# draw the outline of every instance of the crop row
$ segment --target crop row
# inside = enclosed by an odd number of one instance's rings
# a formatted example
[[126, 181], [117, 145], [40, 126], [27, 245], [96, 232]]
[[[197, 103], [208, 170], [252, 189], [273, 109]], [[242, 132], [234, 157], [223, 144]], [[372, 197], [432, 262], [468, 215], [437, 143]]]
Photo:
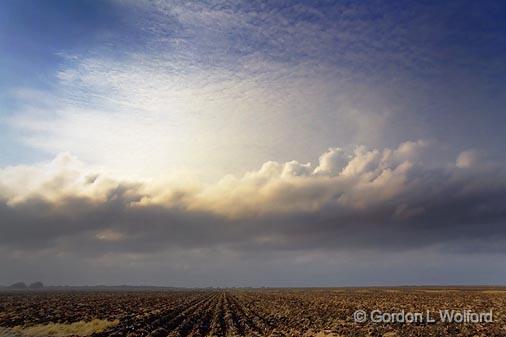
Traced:
[[[53, 293], [24, 294], [20, 293], [0, 294], [0, 327], [25, 326], [51, 322], [58, 323], [69, 323], [94, 319], [118, 320], [119, 324], [97, 333], [92, 337], [136, 337], [273, 336], [285, 336], [300, 337], [321, 334], [348, 336], [506, 336], [506, 292], [462, 289], [306, 289], [230, 290], [165, 292]], [[358, 323], [353, 320], [353, 312], [359, 309], [369, 311], [376, 309], [387, 312], [405, 311], [418, 312], [435, 312], [441, 309], [469, 309], [479, 313], [492, 309], [494, 313], [494, 323], [465, 323], [461, 324], [437, 322], [433, 324], [374, 323], [370, 322]]]

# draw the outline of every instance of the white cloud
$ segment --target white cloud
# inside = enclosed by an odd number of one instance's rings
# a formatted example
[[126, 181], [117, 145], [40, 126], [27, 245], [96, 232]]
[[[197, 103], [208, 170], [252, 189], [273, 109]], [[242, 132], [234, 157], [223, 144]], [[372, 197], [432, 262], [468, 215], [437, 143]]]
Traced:
[[480, 158], [479, 153], [473, 150], [468, 150], [461, 152], [458, 156], [456, 162], [457, 167], [462, 168], [470, 168], [474, 167], [479, 164], [480, 164]]
[[336, 147], [337, 148], [330, 148], [324, 153], [319, 157], [319, 165], [315, 169], [314, 173], [319, 174], [340, 173], [341, 171], [348, 163], [349, 158], [347, 157], [344, 150], [340, 148]]

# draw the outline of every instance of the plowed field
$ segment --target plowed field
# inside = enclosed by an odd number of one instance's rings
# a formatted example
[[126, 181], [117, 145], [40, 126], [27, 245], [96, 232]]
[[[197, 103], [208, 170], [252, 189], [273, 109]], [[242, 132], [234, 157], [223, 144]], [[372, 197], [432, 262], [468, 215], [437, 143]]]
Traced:
[[[95, 337], [144, 336], [158, 337], [175, 336], [314, 336], [319, 335], [354, 336], [506, 336], [505, 314], [506, 304], [506, 291], [487, 289], [447, 289], [402, 288], [398, 289], [290, 289], [187, 291], [145, 292], [14, 292], [0, 294], [0, 336], [47, 336], [90, 335]], [[493, 310], [494, 321], [490, 323], [450, 323], [446, 322], [424, 323], [395, 323], [355, 322], [353, 313], [360, 309], [368, 312], [375, 309], [390, 312], [403, 310], [410, 311], [436, 312], [442, 309], [467, 309], [477, 312]]]

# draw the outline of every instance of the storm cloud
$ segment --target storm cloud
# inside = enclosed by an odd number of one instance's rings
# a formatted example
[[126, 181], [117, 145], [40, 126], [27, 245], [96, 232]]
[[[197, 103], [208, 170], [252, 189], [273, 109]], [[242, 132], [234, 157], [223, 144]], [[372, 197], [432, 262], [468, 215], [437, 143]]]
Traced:
[[503, 242], [506, 238], [506, 176], [502, 166], [483, 161], [461, 166], [462, 154], [457, 154], [453, 163], [429, 167], [423, 163], [424, 153], [435, 150], [426, 142], [405, 142], [395, 149], [366, 149], [359, 146], [352, 154], [333, 147], [321, 155], [316, 165], [304, 164], [293, 161], [285, 163], [267, 162], [259, 170], [249, 172], [240, 177], [227, 176], [213, 184], [185, 184], [180, 182], [130, 181], [114, 180], [86, 168], [77, 159], [65, 154], [48, 163], [30, 167], [12, 167], [1, 170], [2, 200], [0, 206], [1, 246], [12, 251], [27, 252], [50, 250], [59, 253], [73, 253], [97, 257], [112, 253], [156, 254], [169, 249], [206, 249], [223, 248], [237, 252], [272, 251], [355, 251], [359, 250], [402, 251], [436, 246], [443, 250], [499, 252], [506, 253]]

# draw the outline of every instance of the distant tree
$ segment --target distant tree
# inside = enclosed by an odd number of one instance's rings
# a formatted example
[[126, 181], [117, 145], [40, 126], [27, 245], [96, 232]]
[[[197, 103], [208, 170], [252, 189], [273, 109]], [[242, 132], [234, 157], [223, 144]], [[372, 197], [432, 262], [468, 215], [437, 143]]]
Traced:
[[27, 285], [23, 282], [18, 282], [13, 284], [8, 287], [10, 289], [27, 289]]
[[31, 283], [29, 286], [30, 289], [35, 290], [44, 288], [44, 286], [42, 282], [38, 281], [37, 282]]

